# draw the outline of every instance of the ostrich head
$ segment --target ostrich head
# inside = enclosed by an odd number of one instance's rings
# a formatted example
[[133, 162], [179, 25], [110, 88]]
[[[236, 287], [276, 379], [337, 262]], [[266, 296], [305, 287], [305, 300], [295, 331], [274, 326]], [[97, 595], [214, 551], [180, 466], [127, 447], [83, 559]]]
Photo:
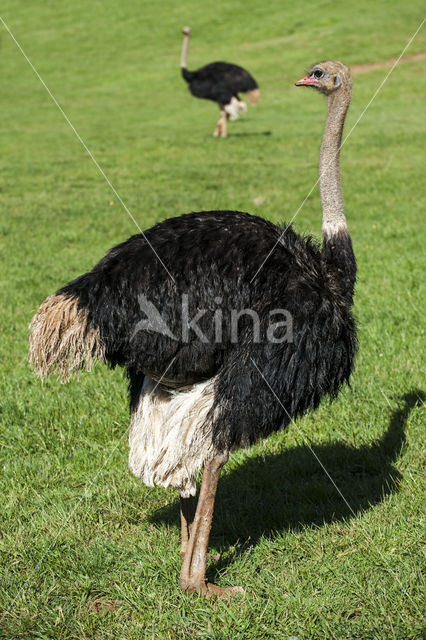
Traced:
[[295, 83], [296, 86], [311, 86], [327, 96], [331, 95], [343, 85], [346, 87], [351, 86], [351, 76], [348, 68], [340, 62], [336, 61], [326, 61], [315, 64], [310, 70], [304, 78]]
[[190, 36], [191, 31], [190, 27], [185, 26], [185, 27], [182, 28], [182, 33], [187, 36]]

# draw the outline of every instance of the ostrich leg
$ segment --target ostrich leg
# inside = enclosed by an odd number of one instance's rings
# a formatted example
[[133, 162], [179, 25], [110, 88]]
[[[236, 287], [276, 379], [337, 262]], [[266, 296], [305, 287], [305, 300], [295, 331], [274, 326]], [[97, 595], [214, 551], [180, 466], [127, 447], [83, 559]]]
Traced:
[[221, 116], [219, 120], [217, 121], [216, 126], [214, 133], [214, 137], [221, 137], [226, 138], [227, 136], [227, 114], [225, 110], [221, 108]]
[[189, 539], [190, 538], [191, 528], [195, 515], [195, 500], [193, 496], [186, 498], [180, 498], [181, 531], [181, 549], [180, 554], [183, 559], [186, 552]]
[[180, 576], [180, 585], [183, 590], [190, 592], [197, 591], [208, 598], [213, 596], [224, 597], [231, 591], [244, 591], [241, 587], [221, 588], [207, 582], [205, 576], [208, 544], [213, 514], [215, 495], [221, 470], [228, 458], [228, 454], [220, 454], [205, 464], [198, 503], [188, 542]]

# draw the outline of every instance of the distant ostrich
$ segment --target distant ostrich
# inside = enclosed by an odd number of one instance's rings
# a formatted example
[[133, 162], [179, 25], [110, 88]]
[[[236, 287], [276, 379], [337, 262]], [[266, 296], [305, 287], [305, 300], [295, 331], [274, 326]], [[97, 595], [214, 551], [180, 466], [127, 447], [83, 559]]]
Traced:
[[[343, 210], [339, 165], [340, 141], [351, 94], [350, 71], [340, 62], [319, 62], [296, 86], [311, 86], [328, 97], [328, 115], [320, 153], [320, 186], [323, 214], [323, 236], [322, 249], [312, 239], [299, 236], [291, 229], [245, 213], [229, 211], [206, 211], [169, 218], [112, 249], [91, 271], [73, 280], [43, 302], [30, 324], [30, 360], [42, 375], [56, 368], [65, 380], [73, 370], [90, 368], [94, 359], [128, 368], [130, 395], [130, 469], [147, 485], [175, 486], [180, 492], [183, 564], [179, 584], [184, 590], [222, 596], [241, 587], [223, 589], [205, 581], [206, 560], [216, 489], [220, 472], [233, 448], [249, 445], [288, 424], [295, 417], [317, 407], [325, 393], [334, 397], [352, 372], [357, 343], [354, 320], [351, 311], [357, 267]], [[275, 326], [271, 336], [269, 325], [277, 310], [285, 310], [292, 321], [292, 335], [288, 336], [288, 326]], [[195, 511], [196, 475], [204, 467], [198, 504]], [[258, 317], [261, 331], [257, 332], [252, 317]], [[237, 338], [231, 317], [239, 321]], [[165, 270], [167, 264], [174, 277]]]
[[182, 30], [184, 37], [181, 60], [181, 74], [188, 84], [191, 93], [196, 97], [211, 100], [218, 104], [222, 115], [215, 126], [214, 137], [227, 137], [227, 117], [233, 120], [237, 119], [239, 114], [247, 112], [247, 105], [239, 97], [238, 93], [246, 93], [251, 104], [257, 105], [260, 94], [257, 83], [248, 71], [237, 65], [224, 62], [213, 62], [195, 71], [187, 71], [187, 56], [191, 29], [185, 26]]

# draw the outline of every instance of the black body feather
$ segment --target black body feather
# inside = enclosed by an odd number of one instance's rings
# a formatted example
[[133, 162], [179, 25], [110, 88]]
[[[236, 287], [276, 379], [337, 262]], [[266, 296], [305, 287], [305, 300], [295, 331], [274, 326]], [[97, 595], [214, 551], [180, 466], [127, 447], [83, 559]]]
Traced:
[[221, 108], [227, 105], [231, 102], [232, 97], [239, 99], [238, 93], [244, 93], [259, 88], [255, 80], [248, 71], [237, 65], [224, 62], [213, 62], [195, 71], [190, 71], [185, 68], [181, 69], [183, 77], [188, 84], [190, 92], [196, 97], [211, 100], [219, 104]]
[[[174, 283], [141, 233], [114, 248], [89, 272], [72, 281], [57, 293], [78, 298], [80, 308], [86, 310], [91, 327], [99, 329], [109, 364], [127, 366], [130, 379], [131, 405], [135, 406], [145, 374], [158, 380], [165, 374], [162, 384], [179, 388], [216, 376], [216, 402], [210, 413], [216, 446], [228, 450], [239, 444], [249, 444], [288, 423], [290, 419], [316, 407], [325, 394], [335, 396], [352, 371], [357, 344], [354, 320], [351, 311], [356, 272], [356, 265], [349, 235], [343, 233], [324, 243], [322, 250], [309, 238], [302, 238], [289, 227], [279, 227], [263, 219], [240, 212], [215, 211], [189, 214], [165, 220], [145, 232], [146, 237], [174, 277]], [[258, 314], [265, 332], [270, 310], [285, 309], [292, 315], [293, 341], [272, 344], [261, 331], [261, 342], [255, 342], [250, 317], [241, 317], [237, 343], [231, 337], [229, 310], [252, 309]], [[174, 337], [150, 330], [138, 330], [139, 322], [145, 318], [140, 306], [141, 294], [157, 308]], [[193, 318], [198, 310], [208, 310], [197, 324], [208, 339], [207, 343], [190, 331], [188, 341], [182, 340], [182, 294], [187, 295], [189, 318]], [[223, 311], [222, 341], [215, 341], [215, 313], [219, 307]], [[281, 236], [279, 242], [261, 270], [257, 273], [265, 257]], [[265, 384], [256, 367], [262, 372], [274, 392]]]

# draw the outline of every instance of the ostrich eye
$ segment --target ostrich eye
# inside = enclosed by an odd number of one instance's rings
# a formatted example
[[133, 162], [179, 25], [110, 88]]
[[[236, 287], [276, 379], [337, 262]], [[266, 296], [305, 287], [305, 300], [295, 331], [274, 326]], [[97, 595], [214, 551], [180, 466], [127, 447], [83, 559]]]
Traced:
[[322, 70], [316, 69], [313, 73], [314, 77], [317, 79], [319, 79], [324, 75]]

